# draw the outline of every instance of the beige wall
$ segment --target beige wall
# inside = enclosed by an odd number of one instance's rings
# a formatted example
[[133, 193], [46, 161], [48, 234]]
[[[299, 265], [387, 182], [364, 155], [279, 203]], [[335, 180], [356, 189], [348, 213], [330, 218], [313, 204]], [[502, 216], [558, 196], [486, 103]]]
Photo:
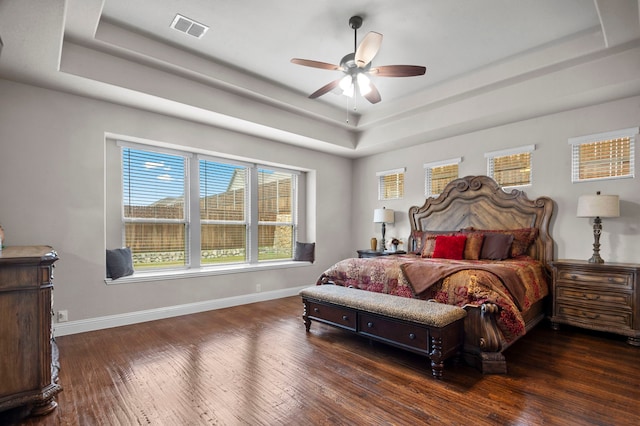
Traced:
[[[351, 199], [351, 160], [235, 133], [187, 121], [0, 79], [0, 222], [6, 230], [6, 245], [47, 244], [53, 246], [60, 256], [55, 272], [55, 310], [66, 309], [72, 321], [193, 303], [254, 293], [259, 283], [263, 292], [313, 284], [322, 271], [339, 259], [350, 255], [352, 249], [341, 243], [350, 234], [349, 219], [340, 220]], [[105, 210], [120, 201], [105, 199], [105, 133], [124, 135], [292, 166], [313, 171], [309, 180], [316, 193], [309, 193], [309, 212], [317, 218], [308, 233], [308, 239], [317, 242], [316, 263], [310, 266], [182, 279], [114, 285], [105, 285]]]
[[[424, 163], [461, 157], [460, 176], [487, 174], [485, 152], [533, 144], [537, 147], [532, 155], [533, 169], [533, 185], [523, 189], [529, 197], [549, 196], [556, 202], [556, 211], [551, 232], [557, 244], [556, 258], [588, 259], [591, 255], [593, 241], [592, 222], [586, 218], [576, 218], [577, 198], [583, 194], [594, 194], [598, 190], [605, 194], [619, 194], [621, 202], [621, 217], [603, 219], [603, 231], [601, 239], [601, 256], [607, 261], [640, 262], [640, 186], [638, 178], [585, 183], [571, 183], [570, 146], [567, 141], [570, 137], [640, 126], [640, 97], [630, 97], [622, 100], [564, 112], [488, 129], [356, 160], [354, 166], [354, 178], [353, 221], [359, 224], [355, 229], [353, 243], [359, 247], [367, 247], [372, 236], [380, 237], [380, 228], [372, 223], [373, 210], [384, 206], [396, 210], [396, 224], [387, 227], [387, 237], [397, 236], [406, 239], [409, 233], [408, 210], [410, 206], [424, 204]], [[406, 167], [405, 199], [384, 202], [377, 200], [375, 172]], [[640, 140], [636, 140], [636, 176], [640, 175], [638, 157]]]

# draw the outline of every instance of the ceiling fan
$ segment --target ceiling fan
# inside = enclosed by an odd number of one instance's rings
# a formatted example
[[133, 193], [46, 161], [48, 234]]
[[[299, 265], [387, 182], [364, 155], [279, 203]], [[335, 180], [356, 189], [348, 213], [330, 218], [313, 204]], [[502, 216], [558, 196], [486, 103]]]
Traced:
[[357, 31], [362, 25], [363, 19], [359, 16], [354, 16], [349, 19], [349, 26], [354, 30], [354, 52], [344, 56], [338, 65], [318, 61], [296, 58], [291, 59], [291, 63], [316, 68], [341, 71], [346, 75], [325, 85], [310, 95], [309, 98], [315, 99], [339, 87], [345, 95], [352, 97], [357, 89], [361, 95], [373, 104], [381, 101], [380, 93], [366, 74], [384, 77], [407, 77], [424, 75], [426, 71], [425, 66], [403, 65], [392, 65], [373, 67], [371, 62], [380, 49], [383, 35], [376, 32], [369, 32], [357, 47]]

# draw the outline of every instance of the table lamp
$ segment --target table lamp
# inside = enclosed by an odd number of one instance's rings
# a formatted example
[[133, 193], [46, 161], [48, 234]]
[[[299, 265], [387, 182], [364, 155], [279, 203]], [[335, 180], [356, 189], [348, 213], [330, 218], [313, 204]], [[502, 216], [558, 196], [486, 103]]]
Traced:
[[382, 235], [381, 246], [383, 252], [386, 246], [385, 241], [386, 223], [394, 223], [394, 211], [390, 209], [383, 208], [381, 209], [374, 209], [374, 216], [373, 223], [382, 223]]
[[583, 195], [578, 198], [577, 217], [591, 217], [595, 218], [593, 228], [594, 237], [593, 252], [593, 256], [587, 261], [590, 263], [605, 263], [599, 254], [600, 246], [599, 241], [602, 229], [601, 220], [602, 217], [619, 217], [619, 195], [601, 195], [599, 190], [596, 195]]

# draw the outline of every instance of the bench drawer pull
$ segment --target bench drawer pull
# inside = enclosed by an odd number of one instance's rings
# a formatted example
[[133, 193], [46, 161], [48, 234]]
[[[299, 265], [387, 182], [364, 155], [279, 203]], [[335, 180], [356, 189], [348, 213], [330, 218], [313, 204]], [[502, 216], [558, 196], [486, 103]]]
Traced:
[[417, 337], [416, 336], [414, 333], [410, 333], [409, 335], [409, 339], [412, 340], [413, 340]]
[[374, 322], [368, 322], [367, 325], [367, 327], [372, 328], [374, 324], [372, 323]]
[[319, 312], [319, 308], [316, 307], [313, 309], [315, 313], [318, 313]]
[[344, 321], [348, 321], [348, 317], [347, 315], [343, 315], [342, 318]]

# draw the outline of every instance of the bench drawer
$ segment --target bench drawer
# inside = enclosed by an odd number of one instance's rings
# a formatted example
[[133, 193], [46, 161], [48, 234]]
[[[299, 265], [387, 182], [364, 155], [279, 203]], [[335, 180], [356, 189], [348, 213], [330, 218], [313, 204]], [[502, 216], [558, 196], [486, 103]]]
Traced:
[[306, 302], [307, 310], [307, 314], [309, 318], [335, 325], [339, 327], [348, 329], [352, 331], [356, 331], [356, 311], [349, 308], [307, 300]]
[[390, 319], [367, 313], [360, 313], [358, 318], [358, 330], [362, 335], [374, 337], [408, 347], [416, 350], [422, 353], [429, 354], [429, 331], [427, 326], [423, 326], [397, 321]]

